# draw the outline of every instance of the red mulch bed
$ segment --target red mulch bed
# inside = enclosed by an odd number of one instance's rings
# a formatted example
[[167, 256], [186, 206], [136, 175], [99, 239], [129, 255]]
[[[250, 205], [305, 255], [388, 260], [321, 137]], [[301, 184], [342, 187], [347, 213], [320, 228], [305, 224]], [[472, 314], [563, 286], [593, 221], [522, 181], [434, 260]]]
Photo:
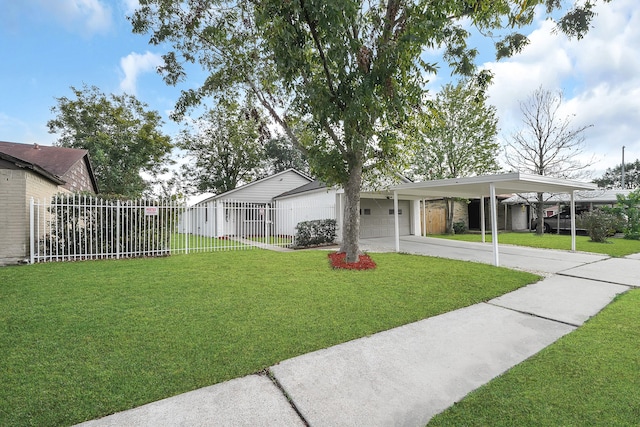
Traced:
[[372, 269], [376, 268], [376, 264], [368, 255], [364, 254], [360, 254], [358, 262], [352, 263], [348, 263], [345, 261], [346, 257], [346, 252], [338, 252], [336, 253], [331, 253], [328, 255], [332, 268], [337, 269], [364, 270]]

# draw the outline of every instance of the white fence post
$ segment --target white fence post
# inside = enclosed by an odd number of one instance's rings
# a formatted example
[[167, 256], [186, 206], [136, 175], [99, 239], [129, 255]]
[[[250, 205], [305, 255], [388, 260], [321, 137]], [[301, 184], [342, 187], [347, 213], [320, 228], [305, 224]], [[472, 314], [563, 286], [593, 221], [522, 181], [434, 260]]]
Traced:
[[121, 207], [120, 200], [118, 200], [116, 206], [116, 236], [114, 244], [115, 244], [116, 250], [116, 259], [119, 259], [121, 254], [120, 243], [120, 227]]
[[35, 218], [34, 211], [34, 199], [32, 196], [30, 199], [29, 211], [30, 223], [30, 264], [34, 264], [34, 260], [35, 256], [34, 254], [35, 250], [35, 237], [34, 222]]

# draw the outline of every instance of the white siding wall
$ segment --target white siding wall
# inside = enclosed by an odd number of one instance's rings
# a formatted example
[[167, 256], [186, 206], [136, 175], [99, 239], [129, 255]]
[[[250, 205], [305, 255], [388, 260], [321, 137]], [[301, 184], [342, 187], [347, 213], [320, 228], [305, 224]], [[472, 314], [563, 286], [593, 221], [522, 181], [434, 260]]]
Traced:
[[277, 200], [278, 216], [275, 220], [276, 230], [276, 234], [290, 236], [295, 235], [295, 227], [299, 222], [306, 221], [324, 219], [336, 219], [336, 189], [323, 189], [290, 196]]
[[225, 199], [237, 201], [245, 201], [255, 203], [270, 203], [274, 197], [302, 186], [309, 183], [310, 180], [292, 171], [286, 171], [286, 172], [275, 175], [239, 188], [228, 195]]
[[[246, 202], [254, 204], [267, 204], [272, 202], [274, 197], [302, 186], [309, 183], [310, 179], [304, 177], [296, 172], [289, 170], [240, 187], [219, 198], [214, 198], [197, 203], [188, 215], [192, 232], [204, 236], [217, 237], [237, 235], [248, 230], [243, 230], [245, 212], [234, 202]], [[232, 209], [225, 209], [222, 205], [237, 207]], [[181, 229], [187, 231], [186, 223]]]
[[[387, 199], [383, 199], [361, 198], [360, 205], [361, 209], [360, 222], [360, 238], [385, 237], [395, 236], [395, 216], [393, 215], [394, 201]], [[411, 224], [412, 210], [409, 200], [399, 200], [398, 206], [401, 213], [399, 216], [399, 231], [400, 235], [407, 235], [411, 234], [412, 228]]]

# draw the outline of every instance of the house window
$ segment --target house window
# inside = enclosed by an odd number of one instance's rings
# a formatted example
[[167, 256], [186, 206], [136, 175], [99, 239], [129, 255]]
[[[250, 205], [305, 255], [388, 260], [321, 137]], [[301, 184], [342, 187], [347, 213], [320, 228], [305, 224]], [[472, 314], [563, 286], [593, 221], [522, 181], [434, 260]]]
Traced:
[[359, 213], [361, 214], [359, 215], [371, 215], [371, 209], [367, 208], [363, 209], [365, 210], [361, 209], [360, 209]]
[[[389, 209], [389, 215], [394, 215], [394, 209]], [[402, 209], [398, 209], [398, 215], [402, 215]]]

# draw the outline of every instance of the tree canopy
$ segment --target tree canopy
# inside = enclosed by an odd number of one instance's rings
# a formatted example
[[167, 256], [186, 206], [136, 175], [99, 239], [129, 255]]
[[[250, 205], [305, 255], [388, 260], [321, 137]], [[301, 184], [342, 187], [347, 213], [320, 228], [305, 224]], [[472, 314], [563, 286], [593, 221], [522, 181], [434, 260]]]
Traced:
[[259, 168], [264, 160], [263, 141], [268, 138], [268, 132], [258, 111], [249, 104], [242, 107], [234, 102], [220, 103], [217, 109], [208, 111], [190, 127], [181, 132], [178, 147], [187, 151], [187, 163], [182, 166], [182, 175], [201, 192], [211, 192], [219, 194], [235, 189], [239, 183], [248, 183], [260, 176]]
[[[593, 180], [599, 187], [611, 189], [614, 188], [622, 188], [622, 165], [619, 165], [613, 168], [608, 168], [605, 172], [602, 177]], [[625, 170], [624, 189], [635, 189], [640, 187], [640, 159], [636, 159], [635, 162], [629, 163], [625, 163]]]
[[47, 123], [50, 133], [59, 134], [56, 145], [89, 150], [90, 158], [98, 184], [101, 193], [135, 198], [141, 196], [150, 186], [139, 173], [144, 172], [154, 175], [164, 172], [172, 149], [170, 137], [163, 134], [160, 129], [163, 121], [157, 112], [149, 110], [147, 105], [128, 94], [107, 96], [94, 86], [89, 87], [85, 85], [81, 90], [71, 86], [74, 98], [61, 97], [56, 99], [58, 104], [50, 110], [57, 116]]
[[418, 143], [413, 169], [420, 177], [427, 180], [453, 178], [494, 173], [500, 169], [497, 159], [501, 147], [497, 141], [498, 121], [495, 107], [487, 104], [486, 93], [472, 80], [464, 80], [455, 85], [446, 84], [429, 106], [430, 111], [422, 116]]
[[[165, 55], [162, 71], [168, 84], [176, 84], [186, 77], [185, 63], [199, 63], [209, 75], [200, 88], [185, 90], [177, 105], [178, 116], [210, 95], [252, 93], [292, 141], [305, 150], [313, 173], [328, 184], [340, 184], [346, 192], [342, 243], [349, 262], [356, 261], [358, 256], [360, 190], [365, 169], [390, 170], [401, 166], [406, 157], [407, 125], [422, 106], [426, 72], [437, 72], [437, 65], [421, 59], [425, 48], [444, 48], [443, 59], [456, 74], [472, 74], [477, 50], [467, 45], [470, 24], [485, 33], [506, 29], [508, 34], [495, 44], [498, 56], [506, 56], [522, 48], [527, 38], [509, 30], [532, 23], [536, 6], [544, 4], [548, 15], [562, 7], [558, 0], [391, 0], [369, 1], [347, 0], [235, 0], [194, 0], [187, 2], [159, 0], [140, 0], [140, 6], [131, 18], [135, 33], [151, 33], [151, 44], [172, 44], [173, 50]], [[582, 0], [557, 23], [566, 34], [581, 37], [588, 29], [596, 0]]]
[[272, 174], [284, 171], [291, 168], [295, 169], [306, 174], [310, 174], [308, 162], [304, 153], [291, 143], [286, 137], [279, 136], [272, 138], [266, 142], [264, 146], [265, 154], [265, 169], [267, 174]]

